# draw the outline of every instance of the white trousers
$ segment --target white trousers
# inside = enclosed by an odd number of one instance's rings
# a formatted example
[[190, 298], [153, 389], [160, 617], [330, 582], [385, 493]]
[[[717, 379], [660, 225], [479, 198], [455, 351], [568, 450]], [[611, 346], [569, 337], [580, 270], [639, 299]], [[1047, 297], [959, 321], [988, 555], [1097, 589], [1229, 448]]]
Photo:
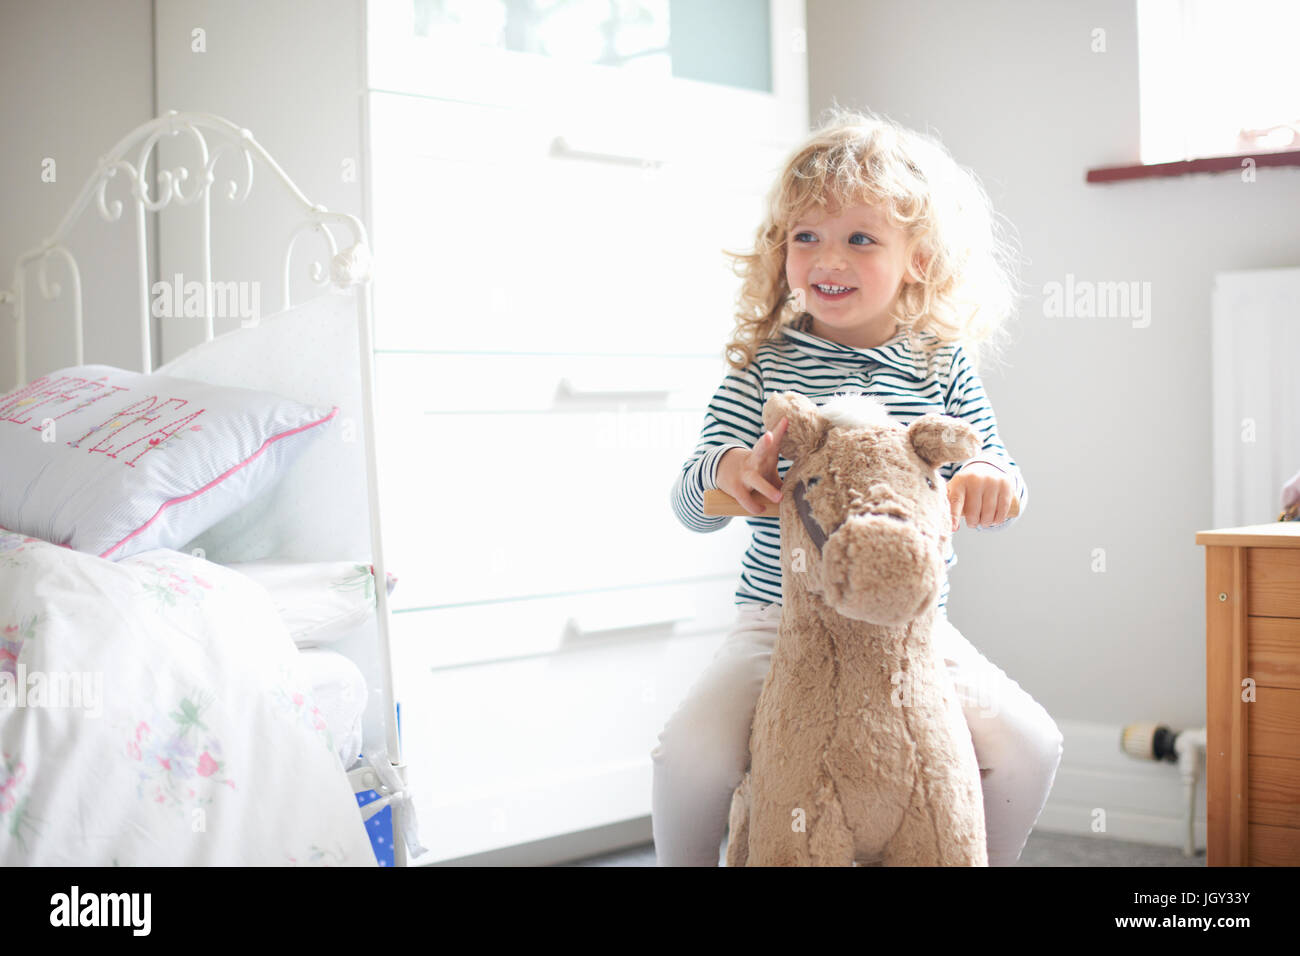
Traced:
[[[717, 866], [733, 793], [748, 766], [751, 724], [779, 631], [781, 605], [740, 605], [737, 623], [666, 724], [651, 755], [653, 762], [652, 825], [658, 866]], [[935, 620], [934, 647], [943, 656], [970, 729], [979, 768], [991, 770], [982, 779], [989, 866], [1008, 866], [1016, 863], [1050, 792], [1063, 750], [1063, 736], [1046, 710], [1005, 673], [985, 659], [941, 613]]]

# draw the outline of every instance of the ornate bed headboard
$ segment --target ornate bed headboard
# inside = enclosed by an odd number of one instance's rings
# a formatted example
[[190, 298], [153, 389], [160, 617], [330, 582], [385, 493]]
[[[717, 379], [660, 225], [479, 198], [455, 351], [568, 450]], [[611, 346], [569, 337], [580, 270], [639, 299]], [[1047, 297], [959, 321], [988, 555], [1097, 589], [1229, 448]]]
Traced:
[[[52, 259], [62, 260], [70, 279], [76, 365], [84, 364], [84, 332], [80, 274], [75, 257], [65, 243], [71, 230], [91, 203], [106, 222], [120, 221], [125, 207], [123, 199], [108, 197], [111, 182], [128, 182], [136, 227], [139, 335], [142, 372], [151, 372], [151, 280], [148, 247], [148, 215], [171, 206], [197, 206], [201, 215], [201, 281], [204, 291], [204, 341], [214, 338], [214, 292], [221, 292], [221, 283], [214, 284], [211, 267], [211, 202], [217, 179], [216, 167], [226, 153], [241, 161], [242, 176], [223, 181], [224, 198], [231, 203], [244, 203], [252, 189], [256, 159], [266, 166], [304, 214], [286, 241], [282, 264], [282, 307], [291, 306], [290, 268], [296, 244], [304, 233], [313, 232], [324, 238], [330, 254], [329, 265], [313, 261], [311, 272], [314, 283], [345, 288], [368, 283], [370, 258], [365, 226], [356, 216], [330, 211], [308, 199], [248, 130], [213, 114], [171, 112], [139, 126], [122, 138], [100, 161], [54, 232], [44, 241], [17, 258], [10, 290], [0, 290], [0, 304], [9, 304], [16, 319], [15, 334], [16, 385], [26, 383], [27, 273], [34, 265], [36, 286], [43, 298], [51, 301], [62, 296], [62, 287], [48, 276]], [[196, 149], [196, 162], [157, 171], [157, 190], [152, 192], [145, 174], [160, 141], [184, 135]], [[361, 296], [366, 322], [369, 328], [369, 296]]]

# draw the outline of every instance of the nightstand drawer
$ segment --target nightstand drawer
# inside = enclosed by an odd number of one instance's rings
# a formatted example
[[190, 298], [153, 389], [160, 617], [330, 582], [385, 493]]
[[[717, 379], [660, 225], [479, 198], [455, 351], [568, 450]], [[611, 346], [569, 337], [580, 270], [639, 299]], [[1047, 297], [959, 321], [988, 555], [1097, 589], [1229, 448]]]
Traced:
[[1255, 680], [1257, 686], [1279, 687], [1300, 690], [1300, 619], [1269, 617], [1248, 617], [1247, 622], [1247, 674]]
[[1266, 825], [1300, 828], [1300, 760], [1252, 755], [1248, 767], [1248, 779], [1249, 783], [1248, 806], [1249, 819], [1253, 822]]
[[1279, 827], [1251, 823], [1248, 829], [1249, 856], [1246, 865], [1255, 866], [1277, 866], [1294, 867], [1300, 856], [1300, 828]]
[[1247, 707], [1247, 751], [1252, 760], [1257, 757], [1277, 757], [1300, 761], [1300, 690], [1262, 686], [1257, 683], [1255, 702], [1241, 705]]
[[1247, 614], [1252, 615], [1300, 618], [1300, 549], [1253, 547], [1247, 550]]

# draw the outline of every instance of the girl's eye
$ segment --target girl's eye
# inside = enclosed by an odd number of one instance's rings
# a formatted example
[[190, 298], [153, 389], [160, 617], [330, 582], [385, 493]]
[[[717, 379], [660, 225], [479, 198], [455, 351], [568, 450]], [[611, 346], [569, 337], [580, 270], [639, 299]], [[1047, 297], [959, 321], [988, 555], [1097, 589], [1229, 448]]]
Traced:
[[[876, 241], [869, 236], [862, 233], [855, 233], [850, 239], [851, 244], [865, 245], [872, 244]], [[860, 243], [859, 240], [863, 240]]]
[[811, 232], [800, 232], [795, 234], [793, 238], [795, 242], [803, 242], [814, 241], [815, 238]]

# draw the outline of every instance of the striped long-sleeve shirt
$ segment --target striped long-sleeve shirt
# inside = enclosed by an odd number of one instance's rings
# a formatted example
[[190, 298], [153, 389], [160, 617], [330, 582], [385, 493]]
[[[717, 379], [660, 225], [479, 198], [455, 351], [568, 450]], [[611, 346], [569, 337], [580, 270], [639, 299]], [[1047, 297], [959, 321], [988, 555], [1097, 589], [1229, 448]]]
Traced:
[[[712, 533], [730, 523], [731, 517], [710, 517], [703, 515], [703, 491], [716, 488], [716, 472], [721, 457], [732, 448], [752, 448], [763, 435], [762, 410], [771, 394], [795, 390], [821, 405], [840, 391], [861, 391], [881, 399], [895, 419], [905, 426], [927, 412], [960, 417], [973, 426], [981, 439], [982, 449], [966, 461], [943, 464], [939, 472], [946, 481], [971, 462], [984, 461], [1013, 476], [1022, 515], [1027, 505], [1027, 487], [1016, 464], [1000, 440], [994, 413], [979, 377], [961, 345], [941, 345], [931, 333], [902, 330], [878, 347], [860, 350], [818, 337], [809, 332], [809, 315], [783, 328], [780, 338], [762, 344], [745, 370], [730, 370], [709, 404], [697, 447], [680, 472], [671, 493], [672, 508], [678, 519], [690, 530]], [[736, 604], [781, 603], [780, 526], [776, 518], [748, 517], [753, 537], [744, 555], [739, 585], [735, 593]], [[944, 563], [949, 571], [958, 561], [950, 539]], [[939, 613], [945, 614], [949, 588], [946, 578], [939, 599]], [[777, 471], [783, 480], [792, 462], [780, 457]], [[980, 531], [1003, 530], [1017, 519], [1013, 518]]]

